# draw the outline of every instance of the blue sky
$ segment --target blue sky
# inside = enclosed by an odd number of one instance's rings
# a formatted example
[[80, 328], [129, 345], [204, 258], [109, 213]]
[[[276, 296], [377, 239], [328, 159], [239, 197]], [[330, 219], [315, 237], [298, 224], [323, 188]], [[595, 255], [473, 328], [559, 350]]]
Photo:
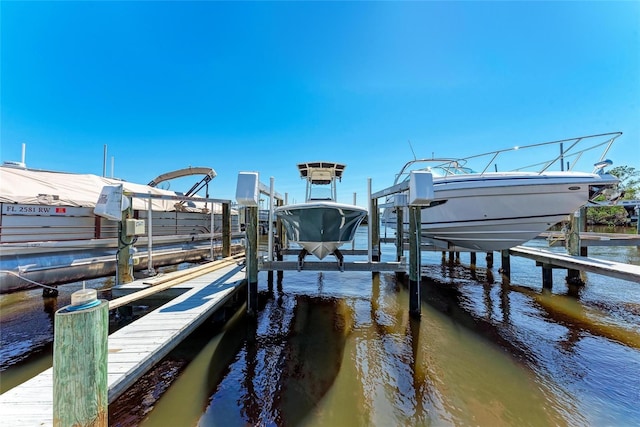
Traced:
[[211, 196], [233, 199], [238, 171], [258, 171], [266, 184], [273, 175], [278, 192], [289, 193], [290, 201], [302, 201], [305, 189], [295, 166], [300, 161], [328, 160], [348, 164], [339, 192], [339, 201], [350, 202], [357, 191], [359, 204], [366, 204], [367, 177], [375, 191], [392, 184], [394, 175], [412, 155], [408, 140], [419, 157], [438, 156], [456, 157], [512, 146], [612, 131], [625, 132], [608, 156], [617, 164], [640, 168], [640, 2], [90, 2], [0, 2], [1, 70], [0, 160], [20, 160], [22, 144], [26, 142], [26, 164], [32, 168], [102, 174], [104, 145], [108, 149], [107, 176], [114, 158], [114, 176], [143, 184], [161, 173], [190, 166], [208, 166], [217, 170]]

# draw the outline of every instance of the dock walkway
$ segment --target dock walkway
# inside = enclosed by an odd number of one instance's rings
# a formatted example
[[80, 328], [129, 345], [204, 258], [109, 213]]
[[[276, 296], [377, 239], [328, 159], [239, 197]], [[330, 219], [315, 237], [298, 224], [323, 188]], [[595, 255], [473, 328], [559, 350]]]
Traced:
[[[192, 279], [187, 282], [191, 289], [162, 306], [112, 334], [108, 339], [108, 395], [110, 404], [124, 392], [142, 375], [165, 356], [209, 317], [216, 309], [220, 307], [236, 293], [245, 279], [243, 267], [233, 264]], [[37, 376], [14, 388], [0, 395], [0, 425], [16, 427], [21, 426], [53, 426], [53, 368], [49, 368]]]
[[523, 257], [532, 259], [541, 264], [556, 267], [584, 271], [604, 275], [634, 282], [640, 282], [640, 266], [633, 265], [589, 257], [575, 256], [559, 253], [555, 253], [545, 250], [522, 246], [518, 246], [509, 250], [510, 255]]

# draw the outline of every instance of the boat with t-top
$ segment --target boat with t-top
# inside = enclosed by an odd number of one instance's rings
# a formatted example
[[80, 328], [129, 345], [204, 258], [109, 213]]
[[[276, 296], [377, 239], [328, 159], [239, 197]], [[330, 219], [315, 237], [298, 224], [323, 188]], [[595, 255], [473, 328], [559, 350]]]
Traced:
[[297, 243], [303, 248], [299, 256], [300, 261], [309, 253], [314, 254], [317, 258], [322, 259], [332, 253], [341, 261], [342, 256], [338, 248], [354, 239], [356, 230], [367, 214], [367, 210], [361, 207], [337, 202], [336, 191], [336, 182], [341, 180], [346, 165], [337, 162], [315, 162], [301, 163], [297, 165], [301, 178], [306, 180], [306, 194], [304, 203], [287, 205], [276, 208], [273, 213], [283, 221], [288, 241]]

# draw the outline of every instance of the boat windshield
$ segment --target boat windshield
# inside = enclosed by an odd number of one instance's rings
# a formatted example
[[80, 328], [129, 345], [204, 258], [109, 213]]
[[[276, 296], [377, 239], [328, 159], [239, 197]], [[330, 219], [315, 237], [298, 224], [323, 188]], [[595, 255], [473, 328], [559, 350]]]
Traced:
[[426, 171], [431, 173], [435, 177], [445, 177], [453, 175], [461, 175], [477, 173], [470, 168], [463, 166], [461, 161], [455, 160], [431, 159], [424, 159], [422, 160], [416, 160], [408, 163], [397, 178], [396, 182], [408, 181], [411, 171]]
[[307, 199], [308, 201], [315, 200], [334, 200], [335, 196], [334, 197], [335, 187], [331, 185], [324, 185], [310, 184], [308, 190]]

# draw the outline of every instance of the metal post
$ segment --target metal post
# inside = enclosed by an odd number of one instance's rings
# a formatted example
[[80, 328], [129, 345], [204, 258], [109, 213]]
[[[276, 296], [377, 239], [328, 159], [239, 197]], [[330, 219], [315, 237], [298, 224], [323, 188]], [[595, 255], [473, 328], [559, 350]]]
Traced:
[[636, 216], [636, 220], [637, 230], [636, 229], [637, 234], [640, 234], [640, 205], [636, 205], [634, 209], [635, 211]]
[[420, 292], [421, 270], [420, 260], [421, 254], [421, 206], [409, 206], [409, 258], [410, 256], [409, 277], [410, 315], [417, 318], [421, 317], [420, 302]]
[[108, 301], [95, 299], [95, 289], [83, 289], [72, 294], [72, 304], [57, 311], [55, 315], [53, 365], [53, 425], [61, 427], [66, 426], [108, 426], [108, 393], [107, 370], [108, 340]]
[[246, 206], [246, 219], [247, 223], [246, 228], [247, 247], [246, 252], [246, 260], [248, 283], [248, 292], [247, 311], [250, 315], [255, 316], [258, 310], [258, 291], [257, 293], [258, 282], [258, 206]]
[[225, 258], [231, 256], [231, 211], [229, 202], [223, 202], [222, 205], [222, 257]]

